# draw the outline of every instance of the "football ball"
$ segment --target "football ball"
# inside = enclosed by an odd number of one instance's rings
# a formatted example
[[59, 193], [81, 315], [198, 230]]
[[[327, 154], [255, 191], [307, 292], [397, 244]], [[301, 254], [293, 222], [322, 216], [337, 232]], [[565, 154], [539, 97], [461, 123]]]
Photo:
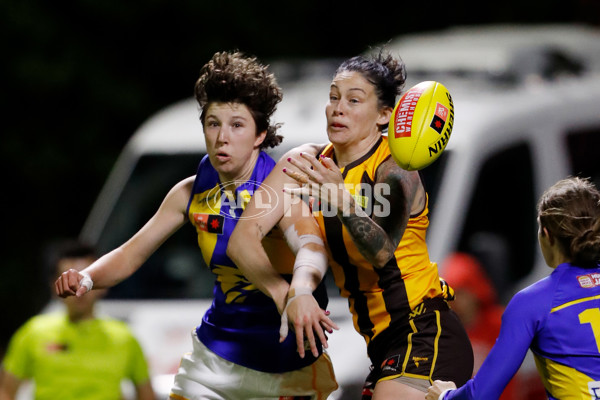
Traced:
[[434, 81], [424, 81], [410, 88], [397, 103], [391, 116], [388, 129], [388, 144], [393, 158], [400, 167], [406, 170], [420, 170], [430, 165], [442, 154], [451, 136], [454, 120], [454, 105], [450, 93], [441, 83]]

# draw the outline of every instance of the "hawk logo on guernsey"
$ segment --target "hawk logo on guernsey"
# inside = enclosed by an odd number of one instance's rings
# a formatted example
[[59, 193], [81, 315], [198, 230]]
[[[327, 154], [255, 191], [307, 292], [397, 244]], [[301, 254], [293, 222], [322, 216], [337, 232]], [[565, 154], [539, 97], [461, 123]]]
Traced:
[[441, 104], [437, 102], [435, 113], [430, 125], [430, 127], [434, 129], [438, 134], [442, 134], [444, 126], [446, 122], [448, 115], [448, 108]]
[[412, 359], [414, 363], [417, 368], [419, 367], [420, 362], [426, 362], [428, 361], [428, 357], [419, 357], [413, 356]]
[[589, 274], [583, 275], [577, 277], [579, 284], [582, 288], [592, 288], [600, 286], [600, 273], [593, 273]]
[[200, 230], [210, 233], [219, 234], [223, 234], [224, 216], [215, 214], [198, 213], [194, 213], [193, 216], [195, 224], [198, 228]]

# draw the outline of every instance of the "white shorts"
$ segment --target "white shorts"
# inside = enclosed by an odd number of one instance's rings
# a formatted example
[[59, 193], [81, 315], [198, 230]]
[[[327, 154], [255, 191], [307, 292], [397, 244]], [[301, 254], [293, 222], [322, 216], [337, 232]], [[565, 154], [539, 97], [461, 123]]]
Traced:
[[194, 330], [192, 333], [193, 353], [187, 353], [183, 356], [171, 390], [170, 399], [177, 400], [293, 400], [294, 396], [304, 396], [313, 400], [326, 400], [331, 393], [338, 388], [334, 373], [333, 366], [328, 355], [324, 353], [312, 364], [301, 369], [283, 373], [268, 373], [255, 370], [230, 362], [216, 355], [199, 341]]

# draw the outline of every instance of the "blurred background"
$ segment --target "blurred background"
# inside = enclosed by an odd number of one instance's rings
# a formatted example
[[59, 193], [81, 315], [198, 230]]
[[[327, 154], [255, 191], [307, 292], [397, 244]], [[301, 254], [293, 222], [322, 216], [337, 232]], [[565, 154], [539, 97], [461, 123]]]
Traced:
[[399, 35], [460, 26], [502, 23], [576, 23], [600, 27], [600, 0], [509, 0], [501, 2], [460, 1], [396, 2], [371, 4], [360, 1], [309, 0], [300, 2], [231, 0], [227, 1], [186, 0], [74, 1], [0, 0], [1, 73], [2, 139], [0, 160], [4, 177], [2, 187], [3, 230], [0, 290], [2, 317], [0, 333], [0, 357], [13, 331], [28, 318], [41, 310], [51, 296], [41, 262], [44, 244], [59, 238], [77, 236], [118, 154], [138, 126], [150, 115], [173, 102], [190, 97], [199, 69], [216, 51], [238, 49], [257, 56], [265, 62], [348, 57], [364, 52], [369, 46], [386, 42]]

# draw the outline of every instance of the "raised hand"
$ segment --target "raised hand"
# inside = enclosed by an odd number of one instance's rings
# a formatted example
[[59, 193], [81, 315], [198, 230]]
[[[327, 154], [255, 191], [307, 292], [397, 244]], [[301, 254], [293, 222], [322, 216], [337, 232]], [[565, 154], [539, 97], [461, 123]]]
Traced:
[[320, 160], [307, 153], [300, 153], [301, 160], [295, 157], [291, 157], [287, 160], [296, 168], [284, 168], [284, 172], [303, 186], [295, 188], [284, 187], [284, 192], [298, 196], [307, 195], [319, 200], [323, 207], [330, 209], [338, 209], [343, 199], [344, 183], [342, 174], [331, 158], [320, 156]]
[[82, 271], [78, 271], [74, 269], [69, 269], [61, 274], [55, 282], [55, 289], [57, 295], [64, 298], [70, 296], [80, 297], [89, 291], [90, 291], [93, 285], [93, 281], [88, 273]]

